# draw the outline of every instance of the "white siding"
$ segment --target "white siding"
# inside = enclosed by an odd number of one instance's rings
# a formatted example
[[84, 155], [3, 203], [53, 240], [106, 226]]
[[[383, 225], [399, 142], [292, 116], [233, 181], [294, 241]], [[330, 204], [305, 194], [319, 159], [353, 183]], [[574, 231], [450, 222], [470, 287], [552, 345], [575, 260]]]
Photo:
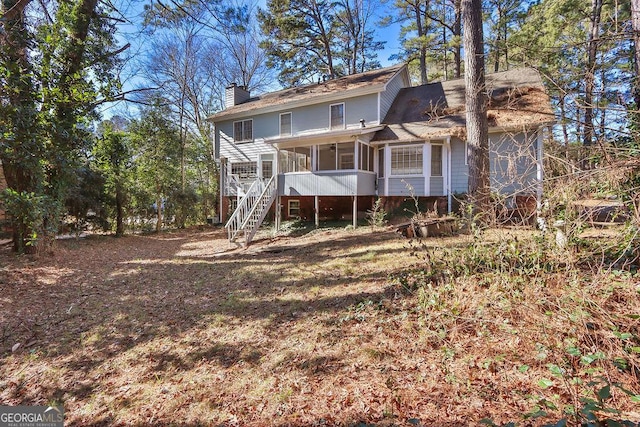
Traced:
[[431, 177], [430, 180], [430, 191], [429, 195], [432, 196], [440, 196], [445, 195], [445, 192], [443, 188], [444, 186], [444, 177]]
[[424, 177], [420, 176], [419, 177], [405, 178], [389, 178], [389, 187], [388, 196], [425, 196], [425, 181]]
[[523, 133], [513, 134], [506, 133], [490, 135], [490, 151], [491, 189], [504, 195], [512, 195], [519, 193], [535, 194], [537, 182], [536, 174], [537, 170], [536, 157], [536, 148], [537, 132], [533, 131], [528, 134]]
[[[535, 152], [537, 132], [533, 131], [529, 134], [521, 133], [492, 133], [489, 138], [491, 181], [491, 187], [493, 191], [506, 195], [514, 194], [522, 192], [527, 193], [535, 193], [536, 185], [536, 163]], [[465, 149], [465, 142], [457, 138], [451, 138], [451, 181], [453, 193], [466, 193], [468, 189], [468, 167], [465, 163], [466, 154]]]
[[398, 93], [401, 89], [407, 86], [406, 82], [404, 80], [404, 73], [399, 73], [388, 83], [385, 91], [381, 92], [380, 97], [380, 120], [383, 121]]
[[[262, 139], [257, 139], [252, 142], [244, 143], [233, 143], [233, 122], [223, 122], [216, 127], [216, 139], [219, 140], [219, 155], [228, 159], [229, 163], [252, 161], [258, 161], [258, 154], [275, 153], [275, 149], [269, 144]], [[256, 122], [254, 119], [254, 133], [256, 128]]]
[[328, 196], [374, 195], [375, 195], [375, 174], [365, 172], [341, 171], [327, 173], [295, 173], [278, 175], [278, 187], [281, 195], [288, 196], [307, 196], [311, 195]]
[[[276, 152], [271, 143], [279, 138], [280, 112], [292, 112], [292, 137], [329, 131], [329, 106], [336, 102], [327, 102], [315, 105], [302, 107], [295, 109], [290, 109], [283, 107], [282, 111], [257, 115], [249, 118], [253, 120], [253, 133], [254, 141], [249, 143], [233, 143], [233, 120], [223, 121], [216, 124], [216, 155], [228, 158], [230, 162], [249, 161], [257, 161], [258, 154]], [[372, 126], [377, 125], [377, 94], [372, 94], [344, 100], [346, 128], [359, 128], [361, 119], [365, 119], [365, 126]]]
[[468, 167], [465, 163], [466, 159], [465, 142], [457, 138], [451, 137], [451, 187], [453, 193], [466, 193], [468, 190]]

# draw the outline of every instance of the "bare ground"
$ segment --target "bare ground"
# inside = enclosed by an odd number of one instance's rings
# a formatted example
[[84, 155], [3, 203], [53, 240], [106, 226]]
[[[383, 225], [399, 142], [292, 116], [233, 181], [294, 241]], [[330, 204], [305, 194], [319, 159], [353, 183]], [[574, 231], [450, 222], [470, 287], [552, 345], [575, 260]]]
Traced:
[[[556, 421], [580, 405], [579, 398], [594, 395], [586, 380], [600, 377], [638, 395], [638, 354], [627, 349], [638, 347], [640, 286], [632, 276], [576, 277], [559, 272], [541, 273], [527, 286], [498, 278], [459, 280], [441, 293], [410, 292], [395, 279], [404, 271], [425, 263], [411, 254], [416, 249], [390, 231], [371, 233], [369, 229], [318, 231], [304, 236], [261, 240], [245, 251], [228, 246], [222, 230], [192, 230], [117, 239], [101, 236], [59, 242], [54, 253], [36, 258], [13, 256], [5, 245], [0, 254], [0, 403], [5, 405], [64, 404], [66, 425], [353, 425], [361, 422], [379, 425], [475, 425], [485, 417], [499, 424], [514, 421], [522, 425], [539, 425], [544, 421]], [[625, 393], [613, 387], [607, 405], [620, 409], [622, 418], [640, 422], [640, 411]], [[430, 239], [432, 248], [463, 246], [469, 237]], [[567, 354], [566, 348], [577, 348], [585, 355], [606, 355], [593, 363]], [[619, 346], [608, 325], [615, 324], [625, 340]], [[624, 369], [608, 363], [617, 356], [627, 358]], [[432, 300], [447, 296], [441, 307]]]

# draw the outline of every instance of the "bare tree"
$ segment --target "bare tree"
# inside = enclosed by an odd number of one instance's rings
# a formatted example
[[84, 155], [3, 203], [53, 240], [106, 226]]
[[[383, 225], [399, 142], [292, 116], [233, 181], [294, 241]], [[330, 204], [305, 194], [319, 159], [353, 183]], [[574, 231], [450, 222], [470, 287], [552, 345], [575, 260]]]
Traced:
[[338, 54], [342, 57], [342, 61], [346, 67], [345, 73], [349, 75], [359, 73], [375, 67], [381, 66], [376, 59], [375, 51], [383, 49], [384, 43], [374, 40], [374, 33], [372, 25], [372, 19], [375, 13], [375, 9], [378, 4], [376, 0], [340, 0], [337, 4], [339, 7], [336, 16], [338, 22], [339, 36], [343, 43], [343, 48]]
[[462, 0], [463, 41], [465, 56], [465, 78], [466, 120], [469, 166], [468, 194], [472, 208], [472, 213], [475, 220], [482, 224], [487, 222], [490, 206], [490, 188], [488, 134], [487, 105], [488, 101], [486, 93], [485, 81], [482, 18], [482, 0]]
[[590, 19], [590, 31], [588, 36], [587, 59], [585, 79], [585, 88], [584, 103], [585, 105], [583, 142], [586, 147], [593, 143], [594, 133], [594, 126], [593, 122], [594, 116], [593, 94], [595, 89], [595, 72], [600, 32], [600, 24], [603, 0], [592, 0], [592, 7]]
[[636, 121], [640, 123], [640, 97], [640, 0], [631, 0], [632, 25], [634, 48], [634, 68], [635, 72], [633, 86], [634, 84], [633, 91], [636, 113]]

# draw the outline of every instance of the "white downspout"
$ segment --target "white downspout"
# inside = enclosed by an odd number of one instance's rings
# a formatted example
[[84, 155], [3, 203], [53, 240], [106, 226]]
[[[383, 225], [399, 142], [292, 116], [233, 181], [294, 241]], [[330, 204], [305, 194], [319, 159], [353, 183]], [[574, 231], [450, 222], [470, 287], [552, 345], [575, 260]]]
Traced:
[[546, 225], [542, 216], [543, 179], [544, 174], [543, 165], [543, 144], [544, 140], [543, 135], [543, 128], [539, 127], [537, 131], [536, 161], [536, 177], [537, 181], [536, 196], [536, 220], [540, 229], [544, 231], [546, 230]]

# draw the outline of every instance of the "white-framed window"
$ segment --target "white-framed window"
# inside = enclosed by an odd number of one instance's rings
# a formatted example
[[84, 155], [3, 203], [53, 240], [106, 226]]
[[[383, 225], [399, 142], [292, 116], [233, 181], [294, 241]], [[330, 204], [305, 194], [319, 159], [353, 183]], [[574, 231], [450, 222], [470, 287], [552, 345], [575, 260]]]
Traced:
[[249, 142], [253, 140], [253, 122], [252, 118], [247, 120], [233, 122], [233, 129], [234, 133], [233, 137], [235, 142]]
[[419, 175], [423, 173], [423, 145], [418, 145], [414, 146], [391, 147], [391, 175]]
[[279, 117], [280, 117], [280, 136], [291, 136], [292, 134], [292, 114], [293, 113], [290, 112], [286, 113], [281, 113]]
[[238, 176], [238, 178], [242, 180], [253, 179], [257, 178], [257, 162], [237, 162], [231, 164], [231, 173]]
[[280, 173], [301, 172], [311, 171], [311, 147], [294, 147], [296, 148], [283, 149], [279, 151]]
[[355, 169], [355, 152], [356, 146], [355, 142], [348, 142], [346, 143], [335, 143], [318, 145], [316, 160], [316, 170], [321, 171], [334, 170]]
[[300, 200], [295, 199], [293, 200], [288, 200], [288, 217], [299, 217], [300, 215]]
[[385, 175], [385, 155], [384, 157], [385, 148], [383, 147], [378, 150], [378, 176], [382, 179]]
[[431, 147], [431, 177], [442, 177], [442, 166], [443, 146], [434, 144]]
[[272, 177], [273, 175], [273, 161], [271, 160], [262, 160], [262, 178], [264, 179], [268, 179]]
[[344, 169], [350, 170], [355, 168], [354, 161], [354, 153], [343, 153], [339, 154], [339, 169], [342, 170], [346, 170]]
[[345, 103], [341, 103], [337, 104], [330, 105], [330, 130], [342, 129], [346, 128], [345, 127]]

